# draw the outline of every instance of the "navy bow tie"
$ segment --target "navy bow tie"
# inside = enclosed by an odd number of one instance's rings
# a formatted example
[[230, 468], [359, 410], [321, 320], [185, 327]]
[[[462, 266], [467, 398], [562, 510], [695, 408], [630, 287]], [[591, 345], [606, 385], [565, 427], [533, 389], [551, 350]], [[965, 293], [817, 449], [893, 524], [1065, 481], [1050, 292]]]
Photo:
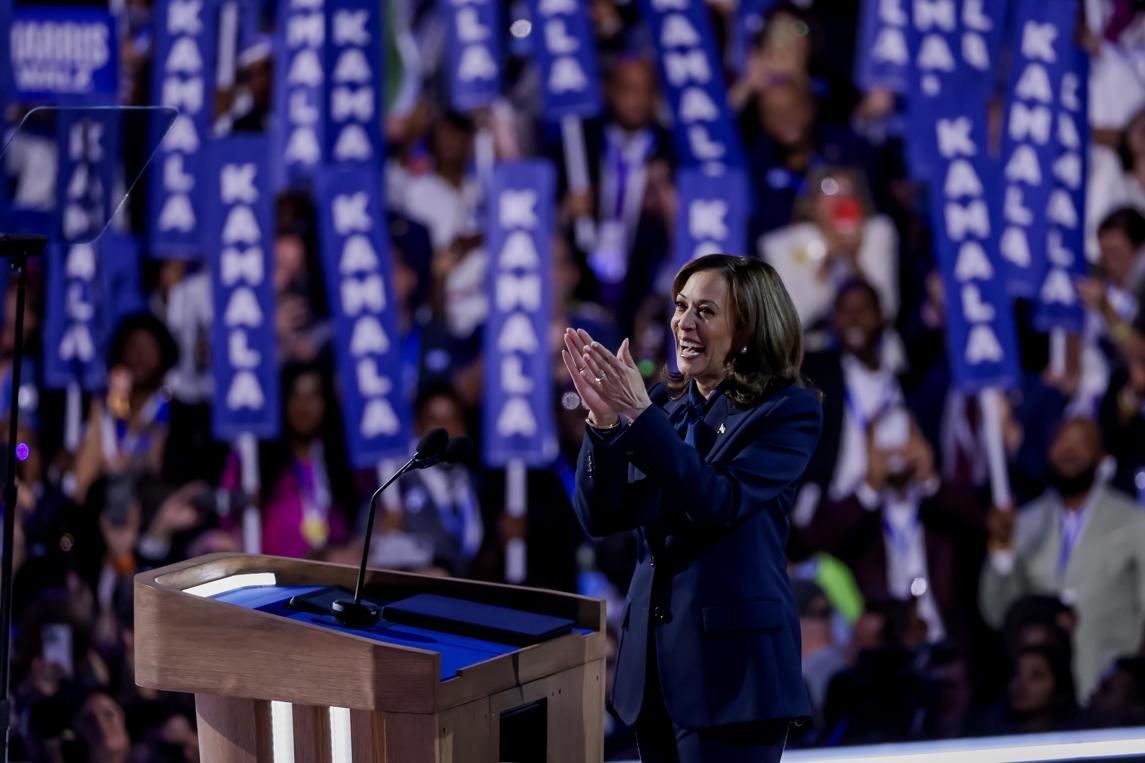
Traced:
[[685, 396], [684, 404], [682, 408], [684, 412], [677, 425], [677, 432], [684, 437], [684, 442], [692, 446], [696, 446], [696, 430], [705, 417], [707, 412], [720, 394], [719, 390], [714, 391], [707, 400], [699, 393], [693, 382]]

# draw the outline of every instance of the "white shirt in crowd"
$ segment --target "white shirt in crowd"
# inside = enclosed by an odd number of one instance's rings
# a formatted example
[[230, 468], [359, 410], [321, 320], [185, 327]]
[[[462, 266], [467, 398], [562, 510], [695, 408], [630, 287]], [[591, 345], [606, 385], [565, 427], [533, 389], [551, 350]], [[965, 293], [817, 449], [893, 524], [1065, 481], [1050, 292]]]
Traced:
[[836, 291], [840, 282], [856, 275], [864, 277], [878, 292], [885, 317], [893, 318], [898, 312], [898, 235], [890, 218], [879, 215], [866, 220], [857, 259], [861, 274], [841, 274], [839, 278], [820, 278], [819, 271], [827, 250], [825, 239], [819, 227], [812, 223], [794, 223], [760, 238], [759, 247], [762, 258], [776, 269], [788, 291], [805, 329], [831, 314]]
[[[391, 166], [387, 172], [387, 186], [392, 187], [404, 179], [404, 188], [391, 198], [391, 203], [409, 217], [427, 227], [435, 250], [446, 248], [459, 236], [480, 232], [484, 229], [478, 220], [484, 194], [476, 176], [468, 176], [458, 189], [433, 172], [410, 177], [402, 170]], [[445, 318], [451, 333], [460, 337], [469, 336], [484, 320], [488, 311], [488, 298], [484, 284], [489, 259], [483, 248], [470, 250], [446, 277], [444, 282]]]
[[175, 398], [185, 403], [197, 403], [209, 400], [213, 392], [214, 384], [209, 363], [200, 368], [199, 342], [204, 341], [209, 343], [213, 313], [213, 306], [210, 276], [206, 270], [186, 277], [170, 289], [166, 310], [166, 323], [179, 349], [179, 358], [175, 367], [168, 373], [167, 381]]
[[928, 624], [927, 639], [932, 642], [940, 641], [946, 633], [928, 575], [925, 531], [919, 520], [919, 506], [925, 491], [913, 488], [904, 497], [889, 492], [883, 504], [882, 511], [886, 549], [888, 593], [901, 600], [916, 599], [918, 615]]
[[837, 463], [828, 494], [830, 499], [839, 500], [853, 493], [866, 476], [867, 468], [867, 426], [872, 420], [885, 411], [903, 404], [901, 386], [895, 374], [883, 364], [877, 370], [870, 370], [850, 354], [843, 354], [841, 361], [843, 371], [846, 396]]
[[482, 188], [476, 177], [467, 177], [459, 188], [453, 186], [434, 172], [408, 178], [404, 192], [404, 213], [412, 219], [426, 226], [429, 230], [433, 246], [437, 250], [447, 247], [459, 235], [479, 232], [483, 229], [478, 220], [478, 211], [482, 198]]

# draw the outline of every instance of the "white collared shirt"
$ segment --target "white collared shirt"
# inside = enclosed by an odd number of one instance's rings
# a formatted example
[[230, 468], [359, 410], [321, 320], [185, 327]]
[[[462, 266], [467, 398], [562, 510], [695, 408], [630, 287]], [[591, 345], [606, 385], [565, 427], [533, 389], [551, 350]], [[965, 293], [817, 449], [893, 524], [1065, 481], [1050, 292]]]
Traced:
[[848, 402], [845, 406], [837, 462], [828, 493], [831, 500], [839, 500], [853, 493], [866, 476], [867, 464], [867, 426], [873, 418], [890, 407], [901, 405], [903, 401], [901, 386], [895, 375], [883, 366], [875, 370], [868, 369], [848, 352], [841, 357], [844, 381]]

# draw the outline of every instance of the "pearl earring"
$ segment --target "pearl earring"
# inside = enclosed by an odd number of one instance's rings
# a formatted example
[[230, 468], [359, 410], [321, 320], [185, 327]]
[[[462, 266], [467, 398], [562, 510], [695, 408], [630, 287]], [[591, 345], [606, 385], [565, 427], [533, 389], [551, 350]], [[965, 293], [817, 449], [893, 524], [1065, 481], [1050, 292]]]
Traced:
[[747, 350], [748, 349], [746, 345], [741, 348], [739, 354], [742, 354], [740, 355], [746, 354]]

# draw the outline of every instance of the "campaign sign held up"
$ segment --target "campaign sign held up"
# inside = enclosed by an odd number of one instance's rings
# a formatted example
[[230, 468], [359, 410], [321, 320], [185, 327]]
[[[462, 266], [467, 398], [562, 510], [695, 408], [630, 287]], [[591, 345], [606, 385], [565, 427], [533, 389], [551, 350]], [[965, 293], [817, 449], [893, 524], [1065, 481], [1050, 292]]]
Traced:
[[911, 67], [909, 43], [909, 0], [862, 0], [859, 36], [856, 52], [855, 82], [864, 92], [879, 87], [901, 94], [906, 94], [910, 87]]
[[558, 452], [552, 398], [553, 353], [548, 340], [552, 306], [551, 245], [554, 216], [555, 173], [551, 165], [544, 161], [502, 162], [495, 167], [490, 189], [486, 238], [490, 258], [487, 291], [491, 298], [490, 311], [484, 328], [485, 386], [483, 446], [484, 463], [499, 467], [517, 458], [530, 465], [550, 464]]
[[[1049, 238], [1046, 234], [1052, 186], [1051, 165], [1057, 157], [1057, 134], [1053, 128], [1059, 112], [1058, 97], [1062, 92], [1063, 76], [1071, 64], [1073, 50], [1072, 35], [1076, 19], [1076, 3], [1071, 0], [1019, 0], [1012, 52], [1012, 70], [1007, 102], [1002, 161], [1003, 184], [995, 202], [999, 209], [1003, 226], [1000, 241], [1000, 252], [1006, 269], [1009, 292], [1015, 296], [1032, 297], [1036, 295], [1045, 276]], [[1077, 101], [1076, 82], [1070, 97]]]
[[1082, 332], [1086, 314], [1077, 293], [1074, 279], [1087, 275], [1089, 264], [1085, 256], [1085, 227], [1086, 179], [1088, 175], [1087, 148], [1089, 144], [1089, 126], [1087, 118], [1089, 56], [1084, 50], [1072, 45], [1068, 51], [1070, 62], [1062, 78], [1057, 111], [1057, 152], [1050, 169], [1051, 187], [1046, 210], [1046, 262], [1045, 275], [1038, 292], [1038, 309], [1035, 315], [1035, 324], [1042, 330], [1058, 328], [1071, 332]]
[[388, 251], [388, 230], [379, 191], [383, 183], [375, 167], [359, 167], [319, 172], [316, 181], [322, 265], [334, 321], [334, 348], [341, 393], [348, 448], [356, 468], [376, 466], [382, 459], [407, 455], [410, 436], [410, 410], [402, 385], [402, 357], [392, 279], [392, 265]]
[[100, 235], [111, 214], [112, 190], [119, 153], [118, 115], [114, 110], [63, 109], [57, 112], [57, 135], [58, 159], [56, 185], [57, 232], [46, 253], [48, 274], [46, 291], [44, 363], [45, 379], [49, 386], [60, 388], [75, 383], [86, 389], [96, 389], [103, 385], [106, 376], [105, 343], [108, 336], [106, 315], [111, 308], [104, 291]]
[[530, 10], [534, 25], [534, 48], [540, 75], [545, 118], [555, 120], [569, 115], [584, 118], [595, 116], [601, 109], [600, 77], [597, 65], [595, 45], [586, 4], [579, 0], [530, 0]]
[[965, 393], [974, 393], [989, 387], [1013, 387], [1019, 379], [1017, 337], [1005, 281], [994, 251], [998, 228], [986, 196], [987, 182], [986, 128], [984, 111], [976, 119], [966, 115], [958, 99], [948, 99], [946, 111], [935, 113], [932, 131], [932, 166], [931, 213], [935, 247], [946, 294], [947, 341], [955, 385]]
[[326, 138], [328, 142], [327, 161], [333, 164], [369, 163], [379, 167], [384, 161], [382, 128], [383, 112], [383, 80], [382, 5], [368, 0], [326, 0], [328, 96]]
[[118, 46], [113, 17], [106, 9], [96, 7], [18, 4], [15, 8], [10, 28], [6, 25], [2, 33], [8, 38], [11, 74], [18, 98], [24, 102], [48, 101], [54, 103], [81, 101], [87, 103], [116, 103], [119, 87]]
[[683, 165], [702, 165], [743, 166], [743, 153], [728, 104], [721, 66], [705, 4], [688, 0], [642, 0], [641, 7], [656, 45], [661, 76], [673, 117], [673, 134]]
[[699, 256], [716, 253], [745, 255], [748, 215], [748, 192], [746, 175], [742, 170], [731, 168], [713, 172], [694, 167], [686, 167], [678, 172], [678, 216], [675, 227], [675, 259], [678, 267]]
[[217, 32], [217, 3], [213, 0], [161, 0], [156, 5], [155, 51], [152, 75], [152, 95], [154, 103], [178, 109], [180, 113], [174, 120], [149, 165], [149, 231], [152, 254], [164, 257], [195, 258], [204, 255], [205, 212], [208, 201], [207, 185], [205, 151], [210, 136], [214, 93]]
[[488, 106], [497, 98], [500, 91], [504, 61], [498, 0], [441, 0], [441, 4], [448, 17], [450, 27], [448, 62], [449, 67], [452, 105], [456, 110], [467, 111]]
[[245, 432], [264, 438], [276, 437], [280, 423], [275, 305], [272, 278], [272, 250], [274, 239], [273, 197], [268, 179], [268, 149], [266, 137], [252, 134], [212, 141], [205, 180], [211, 184], [206, 222], [214, 311], [211, 339], [212, 367], [216, 392], [213, 409], [213, 433], [217, 439], [229, 440]]
[[283, 0], [278, 6], [278, 23], [274, 43], [275, 68], [274, 87], [274, 103], [276, 122], [273, 129], [277, 155], [280, 161], [276, 186], [304, 186], [309, 183], [323, 158], [324, 129], [326, 106], [325, 89], [324, 46], [326, 34], [325, 0]]

